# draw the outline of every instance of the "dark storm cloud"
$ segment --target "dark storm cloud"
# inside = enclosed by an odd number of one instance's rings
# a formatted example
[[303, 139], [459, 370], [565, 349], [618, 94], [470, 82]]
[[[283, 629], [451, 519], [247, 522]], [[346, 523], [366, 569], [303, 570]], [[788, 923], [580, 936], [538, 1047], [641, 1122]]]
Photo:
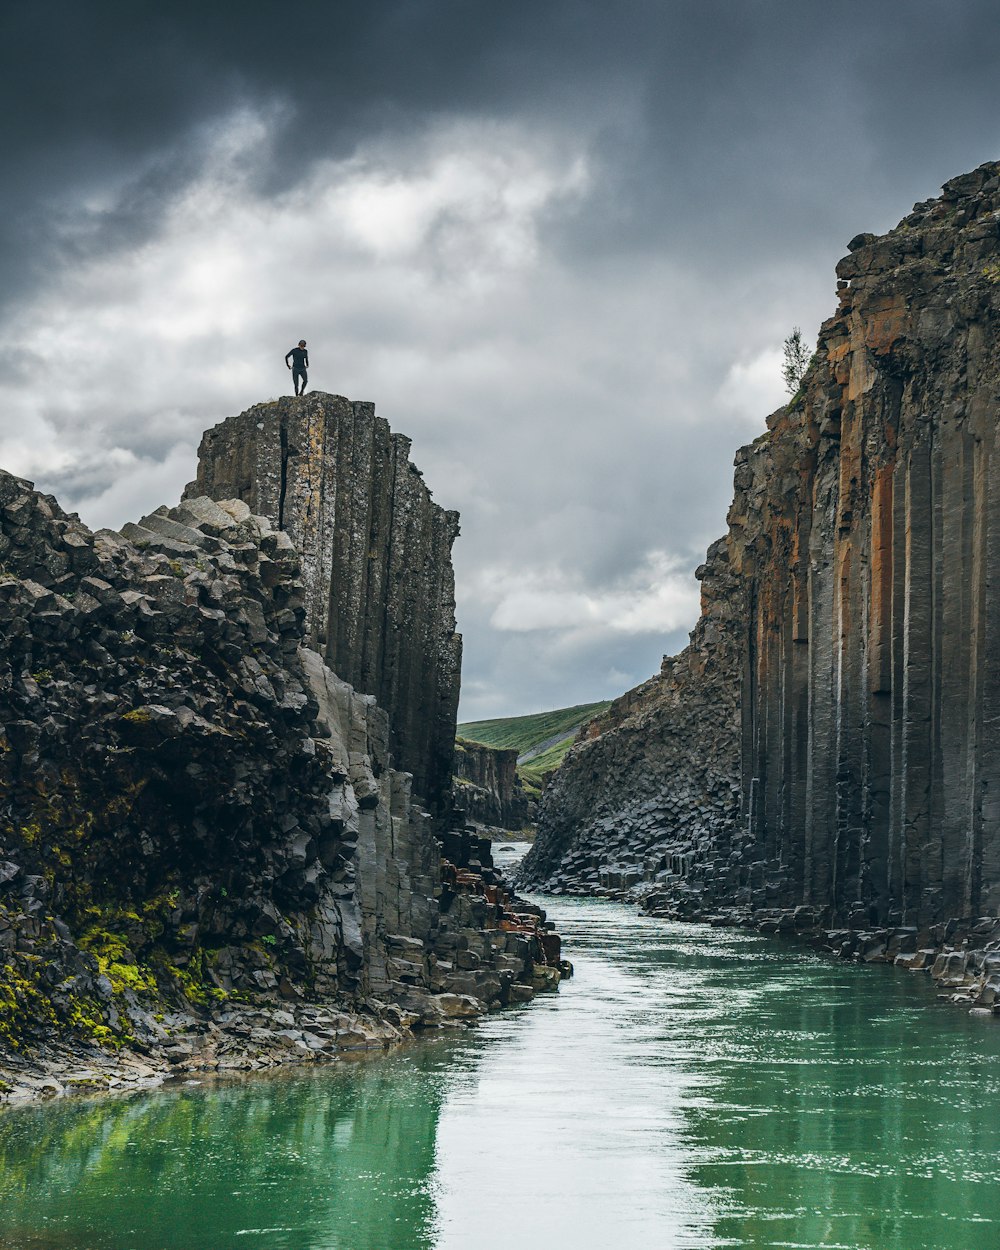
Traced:
[[[956, 172], [978, 156], [996, 101], [994, 71], [1000, 36], [993, 3], [873, 2], [839, 4], [734, 0], [698, 3], [579, 0], [419, 0], [241, 5], [66, 0], [4, 7], [0, 103], [6, 116], [3, 197], [8, 276], [25, 278], [46, 247], [47, 217], [37, 209], [154, 164], [161, 187], [184, 181], [187, 149], [201, 123], [243, 101], [289, 104], [288, 122], [270, 163], [257, 172], [276, 191], [304, 174], [317, 156], [344, 155], [371, 133], [405, 134], [430, 114], [516, 116], [589, 131], [608, 169], [603, 188], [579, 223], [580, 246], [641, 249], [650, 235], [691, 235], [729, 255], [760, 235], [772, 246], [803, 248], [821, 225], [836, 223], [846, 196], [858, 205], [858, 166], [866, 173], [860, 199], [876, 212], [902, 180], [916, 186], [912, 158], [950, 157]], [[155, 227], [159, 203], [154, 182], [106, 231]], [[732, 228], [736, 211], [757, 222], [753, 231]], [[959, 133], [954, 124], [958, 104], [968, 123]]]
[[394, 427], [415, 436], [415, 457], [444, 504], [464, 510], [458, 564], [469, 715], [523, 711], [614, 694], [654, 670], [660, 653], [680, 645], [697, 601], [688, 571], [724, 527], [734, 448], [755, 435], [780, 396], [775, 355], [793, 322], [811, 334], [833, 307], [833, 264], [856, 231], [887, 228], [948, 177], [1000, 154], [999, 28], [994, 0], [645, 0], [377, 0], [319, 3], [49, 2], [3, 6], [0, 29], [3, 176], [0, 180], [0, 384], [3, 451], [99, 524], [171, 499], [190, 474], [199, 430], [282, 386], [269, 361], [310, 323], [319, 386], [375, 399]]

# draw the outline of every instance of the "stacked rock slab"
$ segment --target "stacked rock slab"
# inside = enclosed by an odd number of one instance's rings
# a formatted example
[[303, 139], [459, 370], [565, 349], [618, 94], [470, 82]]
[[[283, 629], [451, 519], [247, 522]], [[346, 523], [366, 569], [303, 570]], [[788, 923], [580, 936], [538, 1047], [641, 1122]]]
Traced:
[[[599, 738], [577, 746], [547, 796], [529, 876], [569, 888], [593, 889], [628, 849], [635, 884], [669, 908], [763, 915], [797, 910], [794, 924], [876, 929], [899, 949], [948, 941], [989, 944], [1000, 903], [1000, 502], [997, 427], [1000, 410], [1000, 165], [990, 164], [946, 184], [941, 199], [922, 203], [887, 236], [859, 235], [838, 267], [840, 309], [821, 329], [816, 353], [800, 392], [768, 420], [768, 433], [738, 454], [729, 532], [704, 572], [725, 566], [721, 602], [707, 592], [691, 648], [613, 710]], [[684, 876], [664, 856], [690, 849]], [[720, 798], [724, 782], [739, 796], [727, 814]]]
[[200, 446], [198, 473], [186, 494], [240, 499], [288, 535], [301, 554], [308, 636], [332, 669], [359, 691], [374, 695], [389, 717], [391, 750], [396, 766], [413, 774], [414, 792], [436, 812], [447, 805], [461, 672], [461, 637], [455, 631], [455, 601], [451, 549], [458, 532], [458, 514], [435, 505], [418, 469], [409, 461], [410, 439], [392, 432], [372, 405], [315, 391], [302, 398], [259, 404], [207, 431]]
[[487, 827], [510, 831], [523, 830], [529, 819], [529, 803], [517, 771], [518, 751], [514, 748], [500, 748], [458, 737], [455, 746], [454, 775], [457, 801], [471, 819]]
[[[488, 842], [461, 835], [462, 866], [444, 863], [431, 816], [411, 799], [409, 775], [390, 768], [389, 720], [372, 696], [358, 693], [309, 648], [300, 558], [289, 537], [239, 500], [189, 499], [173, 510], [161, 508], [119, 533], [91, 531], [28, 483], [0, 471], [0, 624], [6, 641], [0, 661], [0, 1098], [12, 1086], [40, 1091], [86, 1062], [98, 1082], [157, 1078], [171, 1068], [258, 1067], [392, 1042], [408, 1028], [468, 1017], [559, 983], [557, 941], [541, 915], [511, 900], [491, 865]], [[144, 1061], [108, 1056], [106, 1045], [143, 1048]]]

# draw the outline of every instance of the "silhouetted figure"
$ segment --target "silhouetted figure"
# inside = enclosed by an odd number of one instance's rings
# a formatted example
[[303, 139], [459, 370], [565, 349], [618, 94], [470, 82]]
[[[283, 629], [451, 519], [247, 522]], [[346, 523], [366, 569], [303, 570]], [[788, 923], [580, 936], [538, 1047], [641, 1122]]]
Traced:
[[286, 365], [292, 372], [294, 392], [296, 396], [305, 393], [308, 376], [307, 372], [309, 363], [305, 340], [300, 340], [297, 346], [292, 348], [285, 356]]

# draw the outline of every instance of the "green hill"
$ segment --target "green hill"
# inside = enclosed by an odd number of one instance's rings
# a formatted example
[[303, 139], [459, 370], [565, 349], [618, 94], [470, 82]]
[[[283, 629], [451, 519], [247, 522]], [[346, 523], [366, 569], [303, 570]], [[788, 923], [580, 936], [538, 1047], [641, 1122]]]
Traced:
[[575, 740], [575, 733], [567, 736], [552, 746], [518, 766], [518, 771], [522, 779], [522, 783], [531, 790], [541, 790], [544, 776], [559, 766]]
[[509, 748], [516, 747], [522, 755], [533, 748], [556, 736], [564, 737], [570, 735], [583, 724], [611, 705], [609, 700], [524, 716], [460, 723], [457, 728], [460, 737], [493, 746]]
[[611, 705], [608, 700], [530, 715], [462, 723], [457, 726], [459, 737], [497, 747], [515, 748], [519, 751], [518, 770], [529, 793], [539, 792], [543, 775], [558, 766], [569, 749], [579, 728]]

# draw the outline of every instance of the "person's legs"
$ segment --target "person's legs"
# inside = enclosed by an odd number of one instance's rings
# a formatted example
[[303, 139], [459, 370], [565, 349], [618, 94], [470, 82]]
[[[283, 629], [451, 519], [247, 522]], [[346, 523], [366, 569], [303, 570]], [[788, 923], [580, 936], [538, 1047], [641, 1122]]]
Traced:
[[293, 384], [296, 397], [305, 392], [307, 380], [307, 372], [304, 370], [293, 370]]

